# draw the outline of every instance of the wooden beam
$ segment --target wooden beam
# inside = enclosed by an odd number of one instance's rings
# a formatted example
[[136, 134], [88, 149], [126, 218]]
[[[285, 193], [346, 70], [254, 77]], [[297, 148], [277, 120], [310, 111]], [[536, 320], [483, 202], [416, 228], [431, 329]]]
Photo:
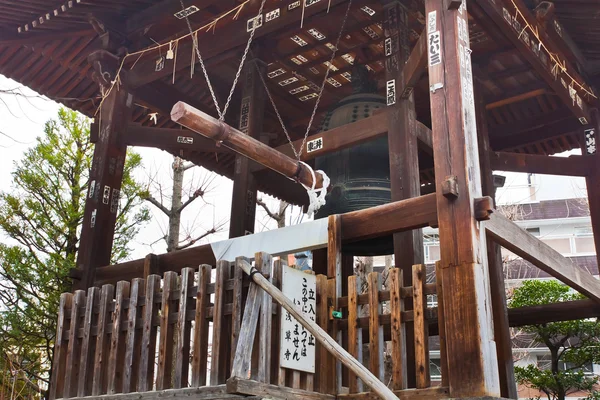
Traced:
[[[77, 260], [77, 268], [82, 270], [82, 279], [76, 282], [76, 286], [80, 289], [86, 289], [94, 285], [95, 269], [110, 262], [113, 238], [115, 228], [127, 148], [122, 139], [126, 128], [131, 118], [133, 106], [133, 97], [124, 85], [118, 90], [112, 90], [103, 103], [100, 113], [100, 119], [101, 123], [99, 139], [95, 146], [89, 181], [89, 189], [86, 201], [80, 242]], [[117, 60], [115, 56], [103, 50], [90, 54], [88, 60], [93, 67], [103, 72], [101, 84], [109, 88], [111, 77], [116, 75]]]
[[[413, 389], [395, 390], [394, 392], [400, 400], [439, 400], [448, 398], [449, 391], [447, 387], [432, 387], [427, 389]], [[339, 394], [336, 398], [340, 400], [379, 400], [378, 396], [371, 392], [362, 392], [364, 393], [348, 394]]]
[[342, 238], [344, 242], [350, 242], [358, 240], [362, 240], [389, 235], [396, 232], [415, 229], [437, 224], [437, 216], [435, 194], [429, 194], [423, 196], [394, 202], [362, 210], [341, 214]]
[[[387, 56], [385, 63], [385, 82], [400, 86], [393, 93], [387, 92], [388, 113], [388, 140], [390, 175], [391, 200], [396, 201], [418, 197], [420, 193], [420, 181], [416, 115], [413, 89], [426, 67], [427, 62], [426, 51], [427, 34], [422, 34], [411, 54], [409, 37], [411, 30], [409, 24], [409, 15], [407, 7], [397, 0], [384, 3], [384, 30], [386, 37], [384, 46]], [[421, 228], [393, 234], [395, 266], [402, 270], [403, 286], [411, 286], [413, 282], [413, 265], [424, 263], [423, 233]], [[405, 387], [419, 387], [419, 374], [415, 360], [418, 352], [414, 350], [416, 345], [415, 336], [414, 323], [405, 323], [403, 348], [406, 353], [406, 378]], [[413, 308], [412, 299], [406, 299], [404, 306], [409, 310]]]
[[[480, 234], [480, 224], [474, 217], [474, 200], [481, 196], [481, 187], [470, 46], [466, 1], [462, 1], [458, 9], [448, 9], [447, 2], [438, 0], [425, 0], [425, 15], [428, 38], [429, 80], [437, 206], [441, 255], [440, 263], [441, 281], [444, 288], [443, 295], [446, 346], [447, 345], [450, 398], [491, 396], [495, 397], [500, 394], [497, 359], [494, 349], [487, 258], [485, 237]], [[444, 190], [449, 187], [457, 190]]]
[[[220, 40], [213, 40], [206, 36], [213, 33], [199, 33], [199, 47], [203, 58], [207, 60], [231, 49], [244, 45], [247, 41], [247, 19], [237, 20], [222, 28], [216, 27]], [[166, 76], [173, 73], [173, 60], [167, 60], [165, 67], [160, 71], [155, 71], [155, 58], [149, 55], [144, 57], [144, 61], [139, 61], [131, 72], [132, 78], [131, 83], [134, 87], [138, 87]], [[295, 23], [299, 24], [302, 14], [298, 9], [290, 10], [286, 7], [282, 7], [280, 17], [264, 24], [256, 30], [254, 40], [282, 29], [286, 28]], [[303, 18], [307, 19], [331, 8], [332, 12], [336, 7], [344, 4], [349, 0], [332, 0], [318, 2], [305, 9]], [[192, 46], [191, 39], [179, 43], [178, 54], [191, 54]], [[181, 57], [177, 60], [176, 69], [178, 70], [189, 67], [191, 62], [191, 57]], [[356, 7], [367, 4], [372, 0], [357, 0], [352, 4]], [[327, 18], [327, 14], [322, 18]]]
[[523, 101], [528, 99], [537, 97], [548, 93], [547, 89], [537, 89], [530, 91], [513, 96], [499, 100], [486, 104], [485, 109], [490, 110], [501, 107], [507, 105]]
[[575, 289], [595, 301], [600, 302], [600, 282], [593, 275], [577, 266], [569, 259], [565, 257], [537, 238], [533, 236], [505, 217], [497, 213], [493, 213], [490, 220], [485, 223], [485, 228], [488, 235], [495, 241], [507, 249], [518, 255], [562, 282]]
[[10, 46], [39, 45], [42, 43], [52, 41], [66, 39], [71, 39], [78, 37], [88, 36], [93, 37], [97, 35], [93, 29], [81, 29], [79, 30], [63, 31], [40, 33], [25, 35], [11, 36], [13, 37], [4, 36], [0, 41], [0, 46]]
[[[235, 155], [235, 162], [229, 233], [229, 239], [254, 233], [257, 195], [256, 182], [250, 168], [252, 163], [250, 159], [239, 153]], [[241, 132], [251, 138], [259, 140], [264, 128], [263, 125], [266, 93], [261, 81], [260, 73], [266, 80], [266, 65], [260, 59], [249, 60], [245, 67], [242, 82], [242, 97], [240, 109], [240, 119], [238, 127]], [[258, 54], [258, 49], [254, 48], [254, 54]]]
[[[490, 289], [494, 327], [494, 335], [498, 362], [499, 378], [501, 394], [504, 398], [517, 399], [518, 395], [514, 372], [514, 367], [512, 349], [512, 341], [509, 326], [506, 295], [505, 280], [501, 250], [498, 244], [492, 242], [487, 244], [487, 253], [489, 269]], [[496, 189], [493, 182], [493, 168], [490, 161], [491, 155], [489, 139], [487, 113], [485, 107], [484, 89], [482, 83], [476, 81], [475, 96], [477, 119], [477, 129], [479, 149], [479, 157], [481, 172], [482, 192], [483, 196], [488, 196], [495, 202]]]
[[127, 128], [124, 138], [125, 143], [130, 146], [149, 147], [165, 150], [175, 150], [215, 153], [231, 153], [231, 150], [223, 146], [217, 146], [214, 141], [198, 135], [186, 129], [176, 128], [161, 128], [145, 126], [134, 123], [130, 123]]
[[336, 397], [332, 395], [298, 389], [258, 382], [253, 380], [245, 379], [241, 377], [234, 376], [227, 381], [227, 392], [248, 395], [254, 395], [271, 398], [278, 398], [292, 400], [301, 400], [305, 399], [312, 400], [334, 400]]
[[588, 299], [579, 300], [556, 303], [508, 309], [508, 314], [511, 327], [519, 327], [529, 325], [543, 324], [553, 322], [567, 321], [600, 317], [600, 305], [595, 301]]
[[[128, 36], [143, 30], [157, 23], [161, 23], [170, 19], [174, 22], [179, 20], [173, 15], [182, 10], [180, 0], [163, 0], [155, 4], [132, 15], [126, 22], [126, 30]], [[200, 10], [206, 9], [218, 1], [218, 0], [196, 0], [185, 2], [186, 7], [196, 6]]]
[[[185, 103], [179, 102], [174, 107], [171, 113], [171, 119], [193, 131], [222, 143], [225, 146], [283, 175], [297, 180], [306, 186], [313, 187], [313, 176], [308, 167], [285, 155], [255, 139]], [[318, 172], [314, 172], [315, 180], [314, 187], [321, 188], [323, 184], [323, 176]]]
[[562, 157], [501, 152], [491, 152], [490, 157], [491, 169], [501, 171], [531, 173], [565, 176], [586, 176], [592, 171], [591, 166], [587, 159], [582, 156], [573, 155], [569, 157]]
[[587, 194], [595, 246], [597, 263], [600, 265], [600, 152], [598, 149], [600, 134], [600, 111], [596, 108], [592, 113], [592, 128], [586, 131], [581, 139], [582, 149], [582, 153], [588, 161], [588, 175], [586, 179]]
[[[311, 135], [307, 137], [306, 143], [318, 139], [323, 139], [323, 148], [309, 152], [306, 148], [302, 155], [301, 160], [305, 162], [327, 154], [351, 147], [370, 141], [387, 134], [389, 121], [388, 123], [390, 110], [386, 109], [366, 118], [326, 131]], [[422, 148], [431, 150], [432, 143], [431, 130], [419, 121], [415, 121], [416, 132], [416, 136]], [[295, 157], [290, 144], [284, 144], [274, 148], [278, 151], [290, 157]], [[303, 144], [303, 139], [299, 139], [293, 142], [293, 147], [297, 149]], [[255, 171], [264, 169], [265, 167], [261, 165], [257, 165]]]
[[[516, 46], [520, 53], [534, 68], [542, 78], [560, 98], [571, 111], [584, 125], [590, 123], [590, 116], [587, 102], [591, 100], [583, 91], [576, 86], [572, 96], [569, 87], [572, 81], [561, 68], [551, 61], [550, 55], [540, 44], [539, 40], [534, 37], [530, 29], [525, 29], [526, 23], [534, 30], [539, 32], [543, 44], [564, 63], [565, 70], [578, 82], [590, 90], [590, 86], [586, 84], [563, 54], [551, 41], [527, 8], [521, 0], [474, 0], [491, 20], [497, 25], [511, 43]], [[514, 18], [518, 11], [523, 17]]]

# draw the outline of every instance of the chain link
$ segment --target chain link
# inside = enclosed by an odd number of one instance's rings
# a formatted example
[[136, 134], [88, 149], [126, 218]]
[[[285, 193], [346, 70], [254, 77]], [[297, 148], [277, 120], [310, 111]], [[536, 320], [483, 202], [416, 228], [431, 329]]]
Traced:
[[[223, 122], [224, 120], [237, 84], [241, 75], [242, 70], [246, 59], [257, 28], [253, 27], [252, 29], [234, 80], [225, 104], [222, 111], [221, 109], [210, 79], [203, 59], [198, 46], [197, 35], [193, 32], [190, 21], [188, 16], [186, 15], [185, 19], [192, 38], [194, 48], [200, 64], [217, 112], [219, 116], [219, 120]], [[266, 0], [262, 0], [257, 16], [262, 16], [263, 11]], [[183, 0], [179, 0], [183, 11], [185, 8]]]
[[304, 148], [317, 112], [319, 104], [323, 94], [325, 86], [329, 76], [333, 62], [336, 57], [340, 41], [344, 31], [352, 4], [352, 0], [349, 0], [348, 6], [346, 10], [339, 34], [338, 34], [333, 52], [331, 57], [322, 83], [308, 124], [299, 152], [295, 147], [274, 100], [263, 76], [258, 69], [258, 65], [255, 63], [257, 70], [274, 110], [296, 158], [299, 162], [304, 150]]

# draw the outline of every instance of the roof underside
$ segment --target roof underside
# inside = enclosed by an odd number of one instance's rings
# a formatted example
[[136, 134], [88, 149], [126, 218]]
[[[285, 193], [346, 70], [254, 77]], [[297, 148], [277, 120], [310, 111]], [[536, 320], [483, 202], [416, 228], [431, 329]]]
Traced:
[[[98, 32], [112, 31], [129, 53], [188, 33], [186, 22], [173, 16], [180, 8], [179, 1], [167, 0], [83, 0], [66, 2], [53, 0], [0, 0], [0, 73], [91, 117], [95, 114], [100, 98], [99, 86], [92, 80], [92, 69], [86, 59], [90, 52], [101, 47]], [[484, 86], [492, 149], [541, 154], [552, 154], [579, 147], [579, 137], [582, 127], [578, 120], [502, 33], [489, 27], [478, 5], [469, 3], [471, 44], [475, 75]], [[282, 12], [295, 12], [297, 16], [293, 24], [286, 24], [264, 35], [260, 27], [256, 34], [262, 57], [268, 64], [268, 84], [293, 140], [303, 136], [315, 101], [313, 95], [322, 82], [347, 5], [346, 1], [334, 1], [328, 14], [325, 10], [306, 18], [301, 29], [301, 8], [287, 11], [292, 1], [266, 0], [265, 13], [281, 7]], [[316, 132], [325, 113], [337, 102], [352, 92], [349, 74], [355, 57], [367, 64], [382, 93], [385, 76], [381, 1], [354, 0], [336, 59], [311, 131]], [[257, 12], [260, 1], [253, 1], [241, 9], [237, 21], [229, 17], [221, 20], [213, 31], [199, 34], [198, 38], [207, 62], [209, 75], [221, 104], [227, 97], [247, 38], [246, 21]], [[590, 85], [600, 76], [600, 29], [597, 24], [600, 13], [596, 0], [555, 0], [555, 14], [582, 57], [575, 65]], [[198, 64], [192, 77], [190, 67], [191, 52], [179, 51], [177, 65], [168, 59], [161, 78], [145, 85], [146, 92], [174, 101], [184, 100], [214, 115], [215, 108]], [[259, 190], [296, 203], [304, 201], [303, 190], [297, 185], [291, 185], [271, 171], [261, 171], [258, 177]], [[194, 5], [200, 10], [189, 17], [194, 28], [200, 27], [242, 2], [232, 0], [185, 0], [186, 7]], [[185, 152], [183, 157], [225, 176], [232, 177], [235, 158], [234, 154]], [[133, 113], [134, 122], [156, 127], [176, 127], [164, 112], [159, 114], [156, 126], [149, 115], [155, 111], [147, 102], [140, 101]], [[430, 127], [428, 85], [426, 75], [414, 90], [418, 119]], [[267, 103], [264, 127], [273, 147], [287, 142], [271, 105]], [[422, 2], [412, 0], [402, 2], [410, 9], [413, 46], [423, 29], [424, 9]], [[139, 73], [142, 64], [152, 65], [163, 53], [148, 52], [124, 66], [141, 82], [152, 79]], [[430, 156], [423, 154], [421, 180], [427, 184], [433, 180]], [[237, 121], [241, 96], [236, 89], [228, 116], [228, 121]], [[178, 155], [179, 149], [166, 149]]]

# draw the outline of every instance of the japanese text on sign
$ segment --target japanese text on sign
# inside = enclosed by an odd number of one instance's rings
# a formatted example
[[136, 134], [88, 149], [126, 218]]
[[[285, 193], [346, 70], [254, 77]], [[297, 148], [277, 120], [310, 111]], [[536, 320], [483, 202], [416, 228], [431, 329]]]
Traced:
[[587, 155], [591, 155], [596, 154], [597, 150], [597, 144], [596, 140], [595, 129], [589, 129], [584, 132], [585, 136], [585, 150]]
[[318, 138], [307, 142], [307, 152], [311, 152], [322, 149], [323, 147], [323, 140], [322, 138]]
[[[297, 321], [289, 312], [282, 310], [281, 319], [280, 366], [286, 368], [311, 373], [315, 373], [315, 339], [312, 334]], [[316, 276], [295, 269], [290, 267], [284, 267], [282, 272], [282, 291], [310, 320], [315, 321], [316, 315]]]

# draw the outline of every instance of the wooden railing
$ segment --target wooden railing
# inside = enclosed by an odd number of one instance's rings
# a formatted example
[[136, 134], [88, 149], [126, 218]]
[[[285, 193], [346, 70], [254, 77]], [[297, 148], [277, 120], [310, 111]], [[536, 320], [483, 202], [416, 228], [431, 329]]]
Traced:
[[[66, 293], [61, 296], [51, 386], [51, 399], [95, 396], [121, 393], [171, 391], [188, 395], [201, 392], [257, 395], [267, 393], [279, 393], [288, 398], [330, 398], [341, 395], [348, 397], [365, 390], [359, 380], [323, 348], [316, 345], [316, 374], [288, 370], [279, 366], [280, 307], [261, 288], [256, 288], [263, 297], [248, 375], [231, 377], [231, 371], [241, 370], [234, 365], [235, 350], [244, 333], [243, 317], [250, 281], [234, 263], [218, 261], [216, 269], [204, 264], [197, 269], [185, 268], [180, 273], [166, 272], [163, 278], [151, 274], [146, 280], [139, 278], [134, 280], [73, 293]], [[415, 266], [413, 287], [402, 287], [401, 272], [395, 268], [390, 271], [385, 291], [380, 273], [369, 273], [365, 293], [361, 292], [359, 279], [355, 276], [348, 277], [348, 295], [335, 299], [335, 281], [318, 274], [316, 293], [317, 303], [316, 322], [334, 338], [339, 338], [350, 353], [383, 381], [384, 354], [392, 360], [391, 385], [395, 391], [405, 389], [404, 322], [412, 321], [415, 328], [415, 358], [417, 362], [417, 389], [429, 388], [427, 332], [427, 317], [433, 310], [426, 310], [426, 296], [436, 291], [435, 285], [425, 285], [425, 266]], [[254, 262], [276, 287], [280, 287], [283, 261], [258, 252]], [[403, 311], [403, 298], [412, 297], [416, 311]], [[447, 392], [442, 388], [431, 388], [429, 399], [440, 397]], [[332, 319], [334, 299], [343, 315], [342, 319]], [[369, 352], [362, 355], [362, 345], [368, 343]]]

